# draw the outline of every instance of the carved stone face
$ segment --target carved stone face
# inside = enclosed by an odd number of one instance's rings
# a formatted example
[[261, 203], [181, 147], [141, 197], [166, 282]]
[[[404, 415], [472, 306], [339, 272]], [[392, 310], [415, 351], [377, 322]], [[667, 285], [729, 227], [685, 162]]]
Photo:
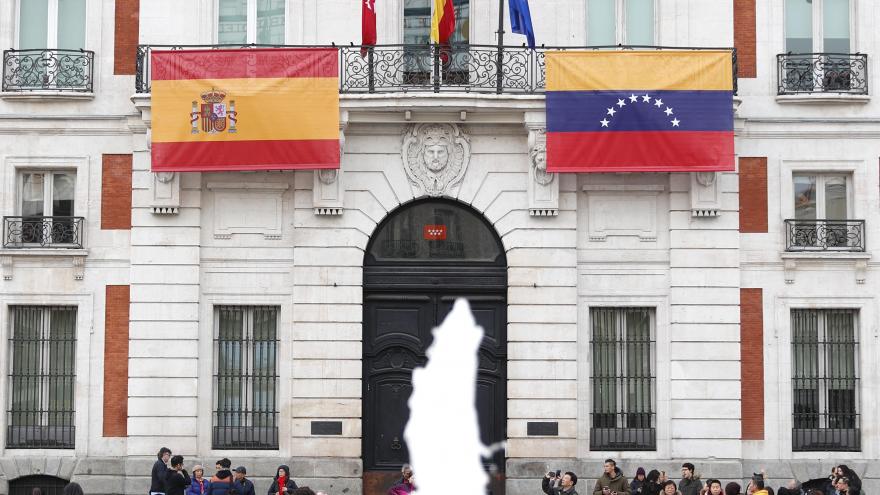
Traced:
[[439, 172], [447, 166], [449, 158], [449, 150], [445, 142], [436, 142], [426, 142], [423, 153], [423, 159], [427, 168], [431, 171], [435, 173]]
[[547, 166], [546, 163], [546, 156], [545, 152], [539, 152], [535, 154], [534, 159], [537, 170], [546, 171]]

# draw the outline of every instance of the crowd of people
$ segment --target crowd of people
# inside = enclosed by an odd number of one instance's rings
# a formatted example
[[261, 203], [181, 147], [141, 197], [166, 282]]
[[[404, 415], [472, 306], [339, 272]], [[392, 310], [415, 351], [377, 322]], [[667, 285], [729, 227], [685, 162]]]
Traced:
[[[864, 495], [859, 476], [846, 465], [833, 466], [830, 476], [803, 481], [792, 479], [776, 491], [766, 483], [767, 476], [764, 472], [754, 474], [748, 482], [744, 492], [740, 483], [733, 481], [723, 486], [721, 480], [709, 478], [704, 483], [696, 473], [694, 463], [687, 462], [681, 465], [681, 478], [678, 483], [668, 478], [666, 472], [654, 469], [646, 473], [644, 467], [639, 467], [630, 483], [613, 459], [605, 459], [603, 472], [593, 488], [592, 495]], [[576, 495], [577, 475], [572, 472], [550, 471], [542, 479], [542, 489], [546, 495]]]
[[[192, 476], [184, 467], [184, 457], [179, 455], [172, 456], [172, 451], [164, 446], [159, 451], [151, 472], [151, 482], [149, 495], [256, 495], [253, 482], [247, 478], [247, 468], [241, 465], [231, 470], [232, 462], [226, 457], [215, 462], [215, 474], [208, 479], [203, 466], [197, 464], [191, 468]], [[315, 492], [306, 486], [299, 488], [293, 479], [289, 466], [279, 464], [267, 495], [328, 495], [322, 491]]]

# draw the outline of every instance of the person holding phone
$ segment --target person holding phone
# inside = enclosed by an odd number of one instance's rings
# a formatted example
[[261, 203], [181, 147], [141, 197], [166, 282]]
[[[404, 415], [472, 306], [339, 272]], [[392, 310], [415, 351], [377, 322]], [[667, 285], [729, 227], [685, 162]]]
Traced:
[[577, 482], [577, 477], [574, 473], [569, 471], [562, 474], [561, 470], [547, 472], [542, 481], [542, 490], [547, 495], [578, 495], [574, 487]]
[[616, 462], [612, 459], [606, 459], [603, 466], [604, 470], [602, 474], [597, 481], [593, 491], [593, 495], [631, 495], [631, 490], [630, 485], [620, 469], [616, 466]]

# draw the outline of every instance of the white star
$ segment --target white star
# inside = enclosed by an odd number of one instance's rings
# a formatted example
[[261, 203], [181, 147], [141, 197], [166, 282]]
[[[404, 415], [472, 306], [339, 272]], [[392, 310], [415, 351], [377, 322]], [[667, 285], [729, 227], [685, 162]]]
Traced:
[[651, 97], [647, 94], [646, 94], [642, 96], [642, 101], [645, 102], [649, 102], [651, 101]]
[[662, 99], [656, 98], [658, 99], [655, 99], [654, 105], [659, 108], [660, 107], [664, 104], [663, 103]]
[[638, 100], [638, 96], [631, 94], [631, 96], [629, 98], [631, 102], [637, 102]]
[[624, 99], [618, 99], [617, 105], [622, 108], [622, 107], [626, 105]]
[[679, 125], [680, 121], [676, 118], [674, 118], [671, 122], [673, 127], [679, 127]]
[[609, 122], [608, 120], [603, 118], [602, 122], [601, 120], [600, 122], [603, 128], [604, 127], [608, 127]]
[[616, 112], [613, 107], [611, 107], [607, 109], [607, 113], [608, 115], [613, 117]]
[[665, 114], [668, 116], [672, 114], [673, 114], [673, 109], [671, 107], [667, 107], [665, 111]]

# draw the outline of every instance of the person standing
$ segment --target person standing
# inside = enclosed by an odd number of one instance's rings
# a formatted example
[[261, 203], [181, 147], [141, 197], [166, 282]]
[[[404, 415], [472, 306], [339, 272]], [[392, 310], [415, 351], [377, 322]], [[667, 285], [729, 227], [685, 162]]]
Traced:
[[401, 469], [401, 479], [393, 485], [391, 487], [388, 492], [388, 495], [409, 495], [415, 490], [414, 479], [414, 472], [410, 464], [404, 464]]
[[577, 492], [574, 487], [577, 482], [577, 476], [572, 472], [568, 471], [557, 478], [555, 473], [551, 472], [546, 475], [542, 481], [542, 490], [547, 495], [577, 495]]
[[597, 481], [594, 487], [593, 495], [630, 495], [631, 491], [630, 486], [622, 472], [616, 465], [616, 461], [612, 459], [606, 459], [603, 466], [604, 471]]
[[210, 479], [209, 486], [206, 492], [206, 495], [227, 495], [232, 491], [233, 485], [233, 478], [228, 466], [221, 465], [221, 469]]
[[255, 495], [255, 490], [253, 482], [246, 478], [247, 472], [246, 468], [243, 466], [237, 466], [233, 473], [234, 479], [234, 483], [233, 485], [238, 495]]
[[765, 489], [764, 480], [763, 474], [754, 473], [748, 485], [747, 490], [747, 495], [768, 495], [768, 491]]
[[661, 490], [659, 478], [660, 478], [660, 473], [657, 469], [652, 469], [648, 474], [646, 478], [645, 488], [643, 490], [643, 495], [659, 495]]
[[183, 468], [184, 456], [177, 455], [170, 458], [170, 468], [167, 472], [165, 483], [165, 495], [185, 495], [187, 488], [191, 485], [191, 480], [187, 472]]
[[678, 485], [678, 490], [684, 495], [699, 495], [700, 491], [702, 487], [698, 477], [695, 473], [695, 467], [691, 462], [687, 462], [682, 465], [681, 469], [682, 479]]
[[192, 480], [190, 486], [187, 491], [187, 495], [205, 495], [209, 486], [208, 480], [204, 478], [204, 468], [200, 465], [195, 465], [192, 470]]
[[273, 482], [268, 491], [268, 495], [291, 495], [298, 487], [291, 477], [290, 468], [286, 465], [280, 465], [277, 470]]
[[645, 494], [647, 486], [646, 475], [644, 467], [638, 467], [635, 476], [630, 484], [631, 493], [634, 495], [641, 495]]
[[150, 495], [165, 495], [165, 490], [164, 483], [167, 476], [168, 469], [167, 465], [172, 454], [171, 450], [166, 447], [161, 447], [157, 455], [157, 460], [154, 464], [151, 471], [151, 478]]

